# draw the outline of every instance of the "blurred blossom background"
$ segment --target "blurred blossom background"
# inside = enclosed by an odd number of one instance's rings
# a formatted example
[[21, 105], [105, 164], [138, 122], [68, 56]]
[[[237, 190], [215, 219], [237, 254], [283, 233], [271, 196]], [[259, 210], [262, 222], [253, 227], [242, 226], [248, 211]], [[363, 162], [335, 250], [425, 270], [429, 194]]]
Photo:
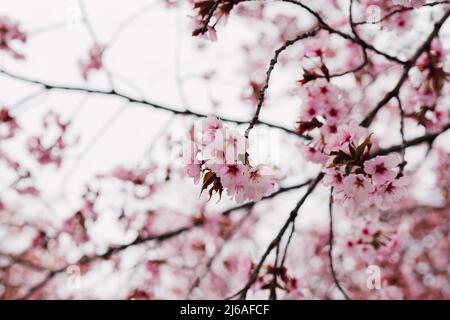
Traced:
[[[19, 126], [13, 139], [0, 140], [0, 298], [10, 299], [222, 299], [237, 293], [247, 282], [252, 271], [304, 191], [295, 189], [256, 203], [238, 204], [225, 193], [211, 198], [183, 172], [182, 144], [198, 117], [168, 112], [164, 108], [237, 120], [223, 123], [244, 133], [255, 112], [259, 89], [275, 50], [288, 39], [315, 26], [314, 16], [278, 0], [240, 4], [216, 26], [217, 42], [193, 36], [196, 12], [193, 1], [170, 0], [90, 1], [60, 0], [1, 0], [0, 17], [19, 23], [27, 42], [15, 42], [13, 46], [25, 59], [15, 59], [10, 53], [0, 50], [0, 103]], [[406, 150], [409, 201], [382, 212], [370, 206], [359, 216], [349, 216], [344, 206], [335, 206], [335, 269], [349, 295], [356, 299], [383, 299], [450, 298], [450, 288], [448, 203], [437, 184], [439, 153], [422, 144]], [[282, 252], [287, 243], [289, 250], [277, 289], [268, 287], [274, 251], [265, 263], [249, 298], [265, 298], [274, 291], [284, 299], [344, 299], [329, 270], [329, 188], [321, 183], [302, 206], [290, 239], [286, 234], [278, 250]], [[276, 190], [301, 184], [321, 172], [321, 165], [307, 161], [297, 135], [265, 125], [257, 125], [250, 136], [250, 152], [255, 163], [268, 165], [278, 179]], [[305, 70], [317, 67], [317, 61], [303, 61], [306, 46], [294, 46], [281, 55], [272, 76], [259, 120], [296, 132], [302, 105], [299, 83]], [[398, 31], [379, 24], [367, 25], [361, 32], [378, 48], [406, 60], [448, 7], [444, 4], [416, 10], [408, 30]], [[400, 69], [380, 69], [376, 84], [365, 92], [356, 88], [358, 81], [351, 73], [332, 82], [347, 91], [359, 121], [383, 93], [396, 85]], [[395, 106], [381, 110], [371, 128], [378, 149], [402, 143]], [[319, 40], [317, 46], [329, 42], [328, 68], [333, 71], [359, 58], [339, 36]], [[324, 14], [335, 28], [345, 28], [349, 1], [304, 1]], [[372, 254], [350, 251], [347, 242], [365, 232], [384, 235], [389, 244]], [[379, 21], [378, 15], [384, 15], [383, 1], [373, 1], [374, 8], [355, 10], [355, 20]], [[411, 139], [429, 132], [411, 121], [405, 123], [405, 139]], [[433, 141], [436, 149], [450, 153], [448, 131]], [[450, 49], [449, 22], [440, 30], [440, 40], [445, 50]], [[55, 146], [52, 160], [39, 153], [39, 146]], [[375, 269], [380, 288], [367, 285]], [[95, 67], [95, 50], [101, 53], [101, 66]], [[375, 64], [391, 63], [374, 57]]]

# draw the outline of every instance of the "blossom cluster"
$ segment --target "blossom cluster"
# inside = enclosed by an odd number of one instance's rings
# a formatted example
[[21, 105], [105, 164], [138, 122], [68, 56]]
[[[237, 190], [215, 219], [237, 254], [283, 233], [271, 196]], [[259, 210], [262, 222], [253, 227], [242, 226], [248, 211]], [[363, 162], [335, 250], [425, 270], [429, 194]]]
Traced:
[[0, 49], [12, 55], [16, 59], [24, 59], [24, 55], [20, 53], [12, 47], [12, 42], [18, 42], [25, 43], [27, 39], [26, 34], [22, 31], [21, 31], [19, 23], [11, 21], [9, 18], [0, 16]]
[[325, 165], [323, 170], [325, 174], [324, 183], [333, 187], [336, 199], [342, 201], [350, 208], [359, 209], [374, 205], [381, 209], [385, 209], [402, 198], [406, 194], [405, 179], [399, 175], [399, 169], [402, 162], [400, 156], [396, 154], [372, 158], [370, 154], [372, 134], [365, 128], [360, 126], [354, 121], [349, 119], [350, 108], [346, 93], [337, 87], [324, 80], [320, 79], [304, 85], [303, 98], [305, 105], [302, 111], [298, 129], [300, 134], [311, 133], [318, 128], [321, 134], [309, 145], [300, 144], [301, 149], [305, 152], [308, 160]]
[[359, 258], [371, 264], [386, 260], [392, 256], [399, 248], [401, 239], [399, 232], [395, 232], [385, 224], [381, 222], [378, 216], [365, 215], [360, 217], [353, 223], [347, 235], [339, 240], [342, 244], [342, 248], [345, 254]]
[[401, 92], [401, 96], [403, 103], [406, 116], [414, 120], [419, 124], [424, 126], [429, 132], [439, 132], [450, 120], [450, 110], [448, 107], [448, 102], [445, 98], [450, 89], [448, 85], [450, 74], [446, 69], [445, 64], [449, 51], [444, 49], [442, 42], [438, 40], [434, 40], [431, 44], [430, 49], [427, 53], [420, 56], [416, 64], [415, 72], [415, 77], [410, 81], [406, 85]]
[[261, 165], [253, 166], [250, 164], [248, 151], [248, 139], [237, 131], [223, 126], [222, 121], [210, 115], [193, 127], [184, 146], [183, 154], [185, 162], [185, 173], [194, 179], [197, 184], [202, 176], [203, 179], [201, 191], [209, 189], [210, 198], [214, 193], [218, 193], [220, 197], [222, 193], [225, 189], [229, 196], [235, 199], [236, 202], [240, 203], [246, 200], [258, 201], [264, 197], [270, 195], [274, 190], [276, 182], [275, 176], [269, 173], [268, 167]]
[[304, 105], [301, 112], [299, 124], [297, 129], [300, 134], [304, 134], [316, 128], [320, 128], [320, 133], [325, 136], [337, 133], [338, 123], [343, 123], [347, 121], [350, 109], [350, 105], [345, 91], [341, 90], [324, 79], [316, 79], [318, 80], [309, 82], [303, 85], [300, 95]]
[[406, 195], [406, 181], [404, 177], [399, 177], [399, 167], [401, 164], [401, 157], [397, 154], [392, 154], [385, 156], [377, 156], [371, 159], [369, 154], [370, 146], [370, 134], [360, 127], [356, 127], [353, 123], [353, 125], [343, 126], [339, 128], [337, 134], [333, 135], [331, 143], [325, 148], [329, 153], [326, 167], [324, 171], [326, 175], [324, 179], [324, 183], [333, 187], [335, 192], [336, 198], [344, 202], [348, 207], [356, 209], [367, 207], [374, 205], [381, 209], [387, 209], [400, 200]]

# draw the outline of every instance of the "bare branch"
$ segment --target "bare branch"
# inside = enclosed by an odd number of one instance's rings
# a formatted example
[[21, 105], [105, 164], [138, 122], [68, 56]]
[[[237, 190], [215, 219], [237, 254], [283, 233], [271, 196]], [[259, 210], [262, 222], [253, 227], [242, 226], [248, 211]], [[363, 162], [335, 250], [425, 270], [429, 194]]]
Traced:
[[330, 189], [329, 211], [329, 249], [328, 251], [330, 268], [333, 279], [336, 286], [343, 295], [344, 296], [346, 300], [351, 300], [351, 299], [342, 287], [339, 282], [335, 269], [333, 261], [333, 244], [334, 240], [333, 225], [333, 188]]
[[[138, 104], [179, 115], [199, 117], [207, 117], [209, 114], [192, 111], [188, 109], [183, 110], [173, 107], [160, 104], [143, 99], [138, 99], [125, 94], [120, 93], [115, 90], [107, 91], [82, 87], [51, 84], [38, 80], [28, 78], [10, 73], [10, 72], [0, 69], [0, 73], [10, 78], [29, 83], [41, 86], [48, 90], [75, 91], [109, 96], [113, 96], [124, 99], [131, 103]], [[299, 136], [297, 132], [289, 129], [282, 126], [258, 120], [257, 123], [276, 129], [281, 130], [292, 135]], [[238, 124], [245, 124], [249, 122], [246, 121], [219, 116], [223, 121]]]

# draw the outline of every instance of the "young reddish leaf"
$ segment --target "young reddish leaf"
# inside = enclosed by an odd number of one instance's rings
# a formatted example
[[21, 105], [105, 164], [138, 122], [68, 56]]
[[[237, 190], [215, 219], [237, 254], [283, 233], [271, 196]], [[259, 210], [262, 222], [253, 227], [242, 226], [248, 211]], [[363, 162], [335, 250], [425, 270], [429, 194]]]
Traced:
[[299, 121], [299, 126], [297, 130], [298, 133], [302, 135], [303, 134], [316, 128], [320, 128], [322, 125], [322, 123], [316, 118], [314, 118], [310, 121]]

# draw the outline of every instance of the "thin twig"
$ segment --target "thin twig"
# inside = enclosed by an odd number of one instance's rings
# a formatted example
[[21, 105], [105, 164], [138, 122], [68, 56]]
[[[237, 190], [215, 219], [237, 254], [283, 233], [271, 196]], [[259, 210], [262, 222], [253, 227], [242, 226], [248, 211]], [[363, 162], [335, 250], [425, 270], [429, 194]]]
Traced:
[[268, 70], [266, 72], [266, 77], [264, 86], [260, 89], [259, 94], [258, 102], [254, 116], [250, 122], [248, 127], [245, 132], [245, 137], [248, 138], [251, 130], [255, 125], [258, 122], [261, 109], [265, 99], [265, 95], [268, 88], [272, 72], [276, 64], [278, 63], [279, 55], [289, 47], [299, 41], [316, 35], [320, 28], [314, 28], [313, 30], [303, 33], [290, 40], [287, 40], [282, 46], [275, 50], [274, 57], [271, 59]]
[[328, 250], [330, 268], [333, 279], [336, 286], [343, 295], [344, 296], [346, 300], [351, 300], [351, 299], [342, 287], [339, 282], [335, 269], [333, 261], [333, 244], [334, 240], [333, 225], [333, 189], [332, 187], [330, 191], [329, 210], [329, 252]]
[[[2, 69], [0, 69], [0, 73], [10, 78], [28, 83], [42, 86], [48, 90], [75, 91], [109, 96], [113, 96], [124, 99], [131, 103], [138, 104], [179, 115], [199, 117], [207, 117], [209, 114], [192, 111], [188, 109], [183, 110], [173, 107], [164, 105], [144, 99], [139, 99], [119, 92], [115, 90], [108, 91], [83, 87], [61, 85], [51, 84], [38, 80], [16, 75]], [[258, 123], [271, 128], [277, 129], [298, 137], [299, 135], [296, 131], [286, 128], [282, 126], [258, 120]], [[238, 124], [247, 124], [249, 121], [228, 118], [219, 116], [222, 121]], [[303, 138], [309, 138], [301, 136]]]
[[406, 143], [404, 131], [404, 124], [405, 116], [403, 107], [400, 98], [397, 94], [396, 98], [398, 103], [398, 107], [400, 112], [400, 129], [401, 141], [402, 141], [400, 153], [401, 154], [402, 162], [400, 165], [400, 170], [398, 176], [400, 178], [403, 174], [404, 167], [406, 166], [405, 155], [405, 147]]

